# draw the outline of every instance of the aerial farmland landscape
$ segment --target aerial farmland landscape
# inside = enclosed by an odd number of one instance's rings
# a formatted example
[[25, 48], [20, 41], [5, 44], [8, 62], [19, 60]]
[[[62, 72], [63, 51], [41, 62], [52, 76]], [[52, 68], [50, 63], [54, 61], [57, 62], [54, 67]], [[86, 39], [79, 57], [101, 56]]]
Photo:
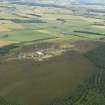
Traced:
[[0, 0], [0, 105], [105, 105], [105, 0], [43, 0]]

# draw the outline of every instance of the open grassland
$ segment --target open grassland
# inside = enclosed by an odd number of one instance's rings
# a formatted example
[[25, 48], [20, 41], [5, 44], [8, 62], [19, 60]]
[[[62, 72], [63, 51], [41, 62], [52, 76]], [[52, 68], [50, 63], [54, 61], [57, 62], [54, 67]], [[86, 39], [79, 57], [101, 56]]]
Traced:
[[94, 62], [94, 63], [96, 66], [97, 67], [96, 72], [85, 81], [81, 84], [80, 85], [76, 90], [76, 91], [72, 93], [73, 94], [69, 96], [69, 95], [63, 98], [57, 99], [56, 99], [51, 103], [47, 104], [49, 105], [53, 105], [51, 104], [56, 105], [104, 105], [105, 103], [105, 76], [104, 77], [105, 73], [105, 55], [104, 51], [105, 49], [105, 45], [103, 46], [98, 47], [93, 50], [88, 52], [86, 55], [90, 60], [90, 61]]
[[60, 39], [66, 39], [69, 37], [75, 40], [75, 39], [79, 40], [86, 39], [93, 40], [97, 40], [104, 39], [105, 35], [105, 33], [104, 28], [99, 28], [101, 27], [100, 24], [102, 24], [104, 20], [90, 17], [78, 16], [74, 14], [72, 10], [59, 8], [51, 7], [45, 7], [37, 6], [29, 5], [31, 6], [24, 5], [3, 3], [1, 4], [0, 5], [0, 11], [1, 9], [0, 16], [0, 39], [5, 40], [19, 42], [17, 43], [21, 42], [37, 40], [44, 39], [60, 37]]
[[6, 40], [8, 41], [4, 40], [0, 40], [0, 47], [7, 46], [5, 45], [10, 45], [16, 42], [13, 41], [10, 41]]
[[[8, 32], [1, 36], [2, 38], [2, 39], [15, 41], [18, 42], [30, 41], [34, 40], [32, 41], [40, 39], [38, 40], [42, 39], [53, 38], [55, 37], [56, 39], [56, 35], [51, 34], [53, 35], [50, 34], [52, 33], [48, 34], [50, 33], [41, 32], [38, 30], [39, 31], [35, 30], [22, 30], [18, 31], [14, 31]], [[7, 35], [7, 37], [4, 36]]]
[[15, 101], [18, 100], [20, 103], [23, 102], [26, 104], [33, 105], [38, 105], [46, 103], [48, 103], [52, 100], [59, 97], [63, 97], [70, 93], [86, 78], [91, 75], [91, 74], [95, 69], [94, 65], [90, 62], [86, 58], [79, 54], [74, 52], [71, 52], [64, 55], [50, 59], [50, 60], [42, 62], [35, 62], [32, 60], [18, 60], [6, 62], [2, 62], [0, 65], [0, 76], [1, 80], [0, 85], [0, 96], [1, 96], [8, 100], [12, 100], [11, 99]]
[[[0, 3], [0, 98], [0, 105], [21, 105], [19, 104], [26, 105], [48, 105], [65, 105], [105, 105], [105, 88], [104, 84], [105, 84], [104, 72], [105, 66], [105, 48], [103, 44], [105, 40], [105, 27], [104, 18], [100, 16], [93, 17], [89, 15], [88, 16], [84, 15], [83, 9], [81, 9], [80, 13], [77, 13], [78, 10], [75, 11], [70, 8], [57, 8], [52, 6], [46, 7], [35, 5], [30, 5], [26, 4], [26, 5], [6, 3]], [[65, 50], [66, 48], [67, 52], [62, 54], [63, 55], [56, 56], [50, 59], [44, 60], [46, 61], [37, 62], [33, 59], [17, 59], [18, 55], [19, 54], [31, 54], [35, 53], [36, 49], [45, 53], [52, 50], [52, 48], [54, 53], [59, 48]], [[8, 58], [12, 58], [15, 57], [16, 59], [8, 60]], [[100, 42], [103, 42], [101, 46]]]

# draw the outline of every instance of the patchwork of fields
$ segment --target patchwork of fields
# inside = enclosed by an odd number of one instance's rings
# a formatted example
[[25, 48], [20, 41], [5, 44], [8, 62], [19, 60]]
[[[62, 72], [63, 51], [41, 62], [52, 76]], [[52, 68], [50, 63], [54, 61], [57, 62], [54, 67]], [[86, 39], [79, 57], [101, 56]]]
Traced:
[[73, 4], [69, 7], [62, 7], [56, 5], [36, 4], [30, 4], [28, 3], [24, 4], [20, 2], [10, 3], [12, 2], [0, 2], [0, 105], [105, 105], [105, 87], [104, 89], [105, 79], [104, 77], [105, 73], [104, 71], [105, 67], [105, 24], [104, 17], [105, 15], [100, 8], [96, 12], [94, 6], [88, 5], [77, 5]]
[[97, 39], [104, 38], [104, 34], [105, 34], [104, 30], [103, 21], [105, 21], [100, 18], [95, 18], [97, 19], [90, 17], [80, 16], [74, 15], [73, 11], [65, 8], [63, 8], [45, 7], [29, 5], [30, 6], [24, 5], [4, 3], [1, 3], [0, 6], [0, 39], [3, 40], [7, 40], [17, 42], [31, 41], [41, 39], [59, 37], [65, 37], [63, 38], [70, 37], [75, 37], [75, 35], [78, 39], [79, 37], [85, 39], [83, 38], [90, 39]]

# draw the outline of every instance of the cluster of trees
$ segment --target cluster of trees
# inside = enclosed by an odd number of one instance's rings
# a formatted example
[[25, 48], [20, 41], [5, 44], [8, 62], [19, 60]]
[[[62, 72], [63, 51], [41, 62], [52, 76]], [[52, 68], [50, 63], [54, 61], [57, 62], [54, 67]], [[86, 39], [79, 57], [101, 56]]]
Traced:
[[4, 55], [4, 54], [8, 53], [13, 49], [19, 47], [15, 44], [11, 44], [13, 45], [3, 46], [5, 47], [0, 47], [0, 54]]
[[101, 35], [105, 36], [105, 34], [96, 32], [86, 31], [80, 31], [82, 30], [78, 31], [75, 30], [74, 32], [77, 33], [81, 33], [94, 35]]

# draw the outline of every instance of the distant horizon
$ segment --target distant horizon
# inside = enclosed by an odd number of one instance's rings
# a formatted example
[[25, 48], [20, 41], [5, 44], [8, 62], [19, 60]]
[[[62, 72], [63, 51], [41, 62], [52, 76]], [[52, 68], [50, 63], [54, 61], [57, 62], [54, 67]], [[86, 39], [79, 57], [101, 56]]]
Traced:
[[11, 2], [17, 1], [24, 2], [32, 2], [37, 3], [50, 4], [64, 5], [68, 5], [72, 3], [82, 3], [80, 4], [89, 3], [99, 3], [99, 4], [103, 3], [101, 4], [105, 3], [105, 0], [0, 0], [2, 2], [8, 2], [6, 1]]

